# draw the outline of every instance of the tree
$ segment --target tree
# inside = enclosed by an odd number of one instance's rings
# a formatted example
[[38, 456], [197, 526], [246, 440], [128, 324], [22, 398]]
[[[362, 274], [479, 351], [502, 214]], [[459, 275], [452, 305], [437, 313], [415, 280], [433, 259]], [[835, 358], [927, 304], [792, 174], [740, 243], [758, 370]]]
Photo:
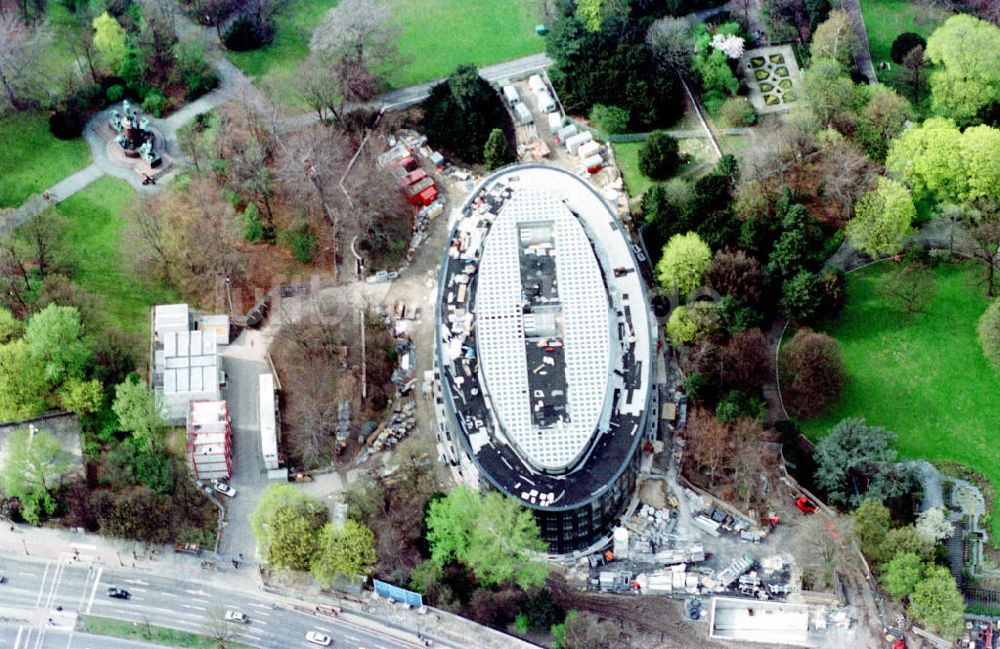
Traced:
[[135, 377], [116, 385], [112, 410], [115, 414], [122, 429], [132, 434], [134, 438], [150, 450], [159, 446], [162, 433], [167, 429], [167, 424], [163, 417], [163, 407], [155, 393]]
[[1000, 201], [993, 199], [977, 201], [972, 209], [966, 211], [959, 222], [963, 236], [957, 239], [955, 249], [959, 255], [978, 261], [984, 266], [985, 274], [984, 280], [986, 297], [991, 298], [995, 295], [995, 286], [1000, 257], [997, 252], [1000, 248]]
[[686, 443], [690, 453], [689, 458], [697, 464], [699, 471], [695, 474], [702, 475], [707, 473], [710, 487], [714, 486], [717, 473], [723, 468], [730, 453], [729, 444], [729, 428], [706, 410], [696, 409], [692, 415], [691, 421], [686, 431]]
[[446, 80], [432, 87], [428, 98], [423, 104], [426, 135], [433, 145], [454, 152], [459, 158], [471, 162], [482, 162], [485, 144], [492, 130], [503, 126], [508, 120], [497, 94], [472, 65], [460, 65]]
[[790, 278], [785, 280], [782, 285], [782, 293], [779, 305], [791, 322], [800, 324], [812, 321], [819, 312], [822, 305], [822, 281], [819, 275], [803, 269]]
[[843, 419], [817, 445], [814, 457], [817, 464], [815, 482], [827, 495], [831, 503], [859, 505], [864, 499], [865, 481], [876, 473], [881, 465], [894, 462], [896, 454], [892, 447], [896, 438], [894, 434], [881, 427], [867, 425], [862, 418]]
[[214, 649], [226, 649], [230, 642], [234, 641], [237, 635], [234, 624], [226, 618], [227, 607], [221, 605], [214, 606], [206, 612], [205, 627], [207, 635], [216, 643]]
[[327, 523], [320, 533], [319, 548], [312, 561], [310, 569], [314, 577], [322, 584], [332, 586], [339, 577], [353, 579], [358, 576], [367, 575], [376, 563], [375, 536], [367, 526], [348, 518], [342, 525], [336, 526], [332, 523]]
[[1000, 61], [992, 54], [1000, 50], [1000, 29], [996, 26], [968, 15], [960, 14], [951, 17], [930, 35], [925, 50], [925, 57], [936, 66], [930, 77], [933, 109], [938, 113], [952, 118], [963, 124], [969, 123], [983, 108], [1000, 99]]
[[71, 378], [80, 378], [91, 355], [89, 343], [84, 336], [83, 326], [77, 309], [73, 307], [64, 307], [51, 304], [32, 316], [26, 325], [24, 339], [27, 343], [32, 355], [42, 364], [45, 375], [52, 385], [56, 386]]
[[852, 521], [853, 531], [859, 542], [863, 553], [871, 561], [882, 561], [881, 553], [885, 539], [891, 527], [891, 515], [889, 509], [879, 501], [865, 498], [857, 507], [852, 514]]
[[953, 121], [949, 119], [935, 117], [927, 119], [921, 126], [906, 129], [891, 143], [886, 160], [887, 172], [894, 176], [899, 176], [907, 183], [918, 198], [931, 198], [942, 203], [962, 203], [968, 195], [970, 170], [967, 165], [962, 147], [963, 136]]
[[924, 578], [915, 585], [907, 610], [917, 621], [949, 639], [957, 639], [964, 628], [965, 601], [958, 589], [954, 578], [945, 566], [931, 566], [926, 569]]
[[509, 144], [503, 131], [498, 128], [494, 128], [490, 133], [485, 145], [483, 154], [484, 162], [487, 171], [491, 171], [499, 168], [514, 161], [514, 157], [511, 152]]
[[912, 222], [916, 215], [916, 210], [909, 192], [901, 183], [886, 177], [880, 177], [877, 186], [862, 197], [855, 209], [855, 217], [847, 224], [847, 235], [851, 242], [875, 258], [896, 254], [902, 247], [903, 240], [910, 231]]
[[614, 105], [594, 104], [589, 115], [590, 120], [602, 131], [606, 134], [618, 134], [627, 132], [630, 117], [627, 109]]
[[265, 491], [249, 520], [261, 554], [274, 566], [297, 570], [308, 570], [320, 547], [320, 533], [328, 517], [328, 511], [322, 501], [304, 494], [290, 484], [271, 484]]
[[595, 615], [588, 613], [578, 613], [574, 611], [567, 615], [565, 626], [565, 637], [564, 646], [568, 649], [615, 649], [624, 645], [622, 633], [618, 625], [609, 620], [603, 620]]
[[926, 541], [935, 545], [948, 538], [955, 532], [952, 523], [948, 520], [948, 516], [946, 512], [943, 508], [930, 508], [919, 515], [915, 525], [915, 529], [918, 537]]
[[103, 387], [99, 380], [94, 379], [86, 381], [78, 378], [71, 378], [64, 382], [57, 392], [60, 403], [62, 407], [80, 416], [95, 413], [100, 407], [103, 400]]
[[576, 14], [584, 23], [591, 32], [599, 32], [606, 17], [615, 16], [626, 15], [628, 10], [627, 3], [622, 0], [579, 0], [577, 3]]
[[903, 32], [896, 37], [893, 42], [891, 48], [891, 59], [896, 63], [902, 65], [907, 55], [917, 47], [925, 48], [927, 44], [926, 40], [920, 35], [913, 32]]
[[464, 486], [457, 486], [446, 497], [431, 501], [427, 515], [427, 537], [431, 550], [431, 557], [440, 568], [451, 561], [458, 561], [470, 567], [482, 585], [486, 586], [509, 582], [527, 588], [543, 584], [548, 572], [546, 564], [531, 555], [545, 550], [545, 544], [540, 538], [538, 527], [531, 512], [512, 499], [492, 491], [484, 497]]
[[117, 73], [124, 62], [126, 57], [126, 36], [125, 31], [116, 19], [105, 12], [94, 19], [92, 25], [94, 29], [94, 45], [99, 53], [104, 64], [113, 74]]
[[[837, 138], [822, 148], [821, 155], [817, 167], [821, 176], [823, 198], [835, 202], [839, 208], [839, 217], [845, 220], [849, 219], [856, 205], [863, 195], [875, 186], [878, 176], [879, 166], [855, 143], [844, 138]], [[858, 138], [862, 130], [859, 125]]]
[[59, 488], [62, 478], [70, 466], [69, 459], [62, 449], [58, 440], [49, 432], [32, 428], [15, 431], [7, 443], [6, 460], [0, 475], [0, 481], [7, 497], [18, 498], [21, 502], [22, 514], [28, 522], [35, 524], [44, 516], [51, 515], [55, 510], [55, 502], [51, 494]]
[[1000, 300], [994, 300], [979, 319], [977, 327], [978, 339], [984, 354], [994, 368], [1000, 371]]
[[146, 487], [138, 486], [129, 489], [117, 495], [105, 516], [100, 519], [100, 530], [101, 534], [130, 539], [152, 544], [161, 544], [173, 540], [173, 527], [171, 523], [171, 502], [168, 497], [157, 493]]
[[656, 265], [657, 278], [661, 285], [667, 290], [683, 296], [689, 295], [702, 285], [702, 279], [712, 260], [712, 252], [696, 233], [675, 234], [663, 248], [661, 259]]
[[812, 38], [810, 53], [814, 59], [826, 58], [834, 60], [845, 66], [852, 65], [855, 52], [858, 48], [858, 40], [849, 14], [845, 10], [837, 9], [830, 12], [827, 20], [817, 26]]
[[774, 379], [771, 349], [766, 337], [758, 328], [736, 332], [723, 349], [720, 358], [720, 376], [725, 386], [739, 390], [752, 390], [760, 388]]
[[46, 80], [38, 63], [43, 60], [48, 47], [49, 37], [43, 26], [27, 24], [12, 14], [0, 14], [0, 85], [2, 85], [4, 100], [0, 107], [8, 106], [13, 110], [19, 111], [29, 109], [44, 97], [46, 90]]
[[934, 298], [936, 287], [934, 274], [926, 265], [919, 262], [911, 262], [894, 270], [888, 278], [880, 284], [880, 290], [885, 300], [891, 303], [894, 307], [908, 315], [925, 312]]
[[840, 397], [846, 378], [839, 344], [830, 337], [807, 328], [799, 329], [789, 344], [782, 349], [780, 367], [781, 390], [786, 407], [792, 416], [802, 418], [816, 417]]
[[679, 74], [687, 73], [694, 45], [692, 37], [690, 24], [683, 18], [668, 16], [657, 20], [650, 25], [646, 35], [646, 41], [658, 63]]
[[922, 89], [925, 81], [924, 76], [924, 71], [926, 67], [926, 63], [924, 55], [924, 47], [918, 46], [910, 51], [904, 58], [902, 62], [902, 66], [905, 71], [903, 77], [910, 89], [910, 94], [914, 105], [920, 105], [922, 97]]
[[716, 251], [711, 264], [705, 274], [704, 280], [706, 285], [727, 296], [731, 296], [743, 304], [753, 307], [759, 306], [763, 295], [763, 272], [759, 261], [742, 250], [725, 249]]
[[828, 126], [839, 113], [848, 111], [856, 93], [854, 85], [850, 78], [845, 74], [842, 66], [838, 61], [828, 58], [814, 58], [811, 64], [803, 73], [803, 86], [808, 96], [811, 110], [823, 126]]
[[45, 376], [44, 365], [32, 354], [26, 341], [20, 339], [0, 346], [0, 419], [5, 420], [23, 421], [41, 414], [48, 408], [51, 389]]
[[861, 112], [858, 123], [857, 137], [868, 154], [877, 161], [885, 160], [891, 142], [902, 132], [907, 121], [913, 118], [913, 113], [907, 100], [892, 90], [886, 89], [875, 92]]
[[651, 179], [662, 180], [671, 176], [680, 164], [679, 146], [677, 140], [664, 131], [658, 130], [652, 132], [639, 150], [638, 157], [640, 172]]
[[934, 561], [936, 554], [935, 546], [918, 535], [913, 524], [894, 528], [888, 531], [882, 543], [881, 551], [884, 562], [899, 554], [912, 553], [917, 555], [926, 562]]
[[914, 590], [918, 582], [922, 579], [925, 568], [925, 563], [918, 555], [911, 553], [901, 553], [896, 555], [886, 564], [881, 567], [882, 574], [880, 581], [883, 587], [895, 601], [899, 601], [908, 597]]
[[0, 305], [0, 344], [6, 344], [12, 340], [20, 337], [23, 331], [23, 326], [21, 322], [15, 318], [9, 310]]

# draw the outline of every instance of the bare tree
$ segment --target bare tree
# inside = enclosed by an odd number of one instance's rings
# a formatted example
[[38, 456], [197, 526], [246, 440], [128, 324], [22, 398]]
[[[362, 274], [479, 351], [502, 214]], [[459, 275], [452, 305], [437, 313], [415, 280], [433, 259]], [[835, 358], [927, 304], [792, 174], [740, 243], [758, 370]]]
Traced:
[[39, 279], [43, 280], [52, 273], [68, 273], [65, 247], [63, 243], [63, 235], [66, 225], [65, 219], [56, 210], [46, 210], [29, 220], [17, 230], [18, 239], [26, 249], [25, 259], [33, 265], [38, 275]]
[[393, 21], [390, 7], [379, 0], [343, 0], [330, 10], [313, 34], [310, 46], [311, 50], [324, 52], [339, 60], [353, 61], [370, 70], [380, 69], [394, 62], [398, 54], [397, 42], [400, 30]]
[[226, 618], [226, 608], [223, 606], [213, 606], [206, 613], [205, 627], [207, 634], [211, 639], [215, 641], [217, 649], [225, 649], [235, 640], [236, 636], [233, 626]]
[[955, 242], [956, 252], [981, 263], [985, 271], [984, 282], [986, 286], [985, 293], [986, 297], [994, 297], [995, 293], [997, 269], [1000, 264], [1000, 217], [1000, 205], [996, 201], [984, 199], [975, 202], [972, 210], [968, 210], [961, 224], [964, 236], [957, 238]]
[[27, 266], [13, 236], [9, 234], [0, 238], [0, 291], [2, 291], [2, 298], [14, 314], [23, 316], [28, 310], [28, 295], [31, 289], [30, 277]]
[[0, 84], [5, 95], [5, 104], [17, 111], [25, 110], [37, 104], [44, 95], [46, 86], [40, 62], [44, 61], [50, 38], [45, 24], [28, 25], [13, 15], [0, 15]]
[[693, 413], [687, 429], [687, 452], [692, 461], [695, 462], [700, 472], [707, 472], [710, 487], [715, 485], [717, 474], [723, 467], [728, 453], [727, 426], [706, 410], [700, 409]]
[[368, 102], [376, 96], [379, 88], [379, 81], [362, 62], [353, 59], [339, 58], [323, 52], [315, 52], [300, 65], [297, 77], [297, 87], [300, 101], [316, 112], [320, 122], [326, 125], [336, 124], [343, 128], [348, 126], [344, 116], [350, 104]]
[[832, 143], [823, 150], [818, 164], [822, 185], [823, 196], [837, 203], [839, 216], [844, 222], [851, 218], [855, 205], [865, 193], [874, 188], [878, 176], [879, 168], [855, 143], [845, 140], [839, 140]]
[[904, 57], [902, 65], [906, 72], [905, 75], [906, 80], [910, 87], [914, 106], [920, 106], [922, 88], [924, 81], [924, 71], [926, 67], [926, 62], [924, 58], [924, 48], [919, 45], [915, 47]]
[[925, 312], [933, 299], [935, 287], [933, 272], [924, 264], [917, 262], [912, 262], [895, 270], [880, 286], [885, 299], [908, 315], [916, 313]]
[[660, 65], [668, 67], [678, 74], [686, 74], [694, 46], [690, 26], [686, 20], [682, 18], [667, 16], [656, 21], [650, 26], [646, 36], [646, 41]]

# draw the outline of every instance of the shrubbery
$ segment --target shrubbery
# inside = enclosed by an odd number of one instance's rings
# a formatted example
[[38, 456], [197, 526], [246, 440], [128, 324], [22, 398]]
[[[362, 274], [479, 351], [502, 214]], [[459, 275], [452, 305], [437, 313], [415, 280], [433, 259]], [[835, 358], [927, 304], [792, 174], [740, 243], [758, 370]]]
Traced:
[[261, 25], [254, 16], [244, 14], [237, 17], [230, 25], [223, 37], [223, 42], [227, 49], [234, 51], [248, 51], [257, 49], [269, 43], [272, 37], [270, 30]]
[[680, 163], [680, 157], [678, 141], [664, 131], [658, 130], [652, 132], [640, 149], [638, 155], [639, 168], [642, 173], [651, 179], [662, 180], [672, 175]]

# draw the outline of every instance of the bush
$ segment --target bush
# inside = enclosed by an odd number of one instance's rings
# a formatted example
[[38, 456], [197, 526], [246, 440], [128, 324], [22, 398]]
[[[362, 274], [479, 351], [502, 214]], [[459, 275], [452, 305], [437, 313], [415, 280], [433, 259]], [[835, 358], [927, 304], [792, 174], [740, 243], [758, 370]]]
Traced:
[[218, 83], [218, 76], [206, 61], [202, 47], [199, 43], [191, 41], [178, 43], [174, 48], [174, 54], [176, 58], [177, 72], [186, 89], [186, 99], [193, 99], [213, 89]]
[[227, 49], [234, 51], [248, 51], [260, 48], [268, 43], [270, 39], [269, 30], [264, 28], [254, 16], [243, 14], [236, 18], [231, 24], [223, 37], [223, 43]]
[[616, 106], [610, 106], [602, 104], [595, 104], [592, 108], [589, 115], [591, 121], [596, 124], [598, 128], [606, 134], [618, 134], [628, 132], [628, 126], [630, 119], [630, 115], [627, 109]]
[[306, 264], [312, 261], [316, 252], [316, 237], [309, 225], [304, 221], [299, 221], [296, 225], [291, 235], [291, 246], [294, 257], [301, 263]]
[[731, 127], [737, 128], [753, 126], [757, 120], [757, 114], [750, 102], [744, 97], [731, 97], [726, 99], [719, 110], [719, 114], [724, 121]]
[[108, 102], [111, 103], [115, 103], [121, 100], [124, 95], [124, 87], [118, 83], [107, 88], [105, 95]]
[[166, 98], [160, 90], [151, 90], [146, 96], [141, 105], [142, 110], [151, 115], [158, 118], [160, 117], [166, 105]]
[[830, 405], [839, 399], [846, 380], [846, 373], [844, 368], [839, 344], [829, 336], [804, 328], [798, 331], [789, 343], [782, 347], [780, 369], [781, 387], [786, 407], [792, 417], [809, 418], [818, 416]]
[[896, 63], [901, 65], [908, 53], [918, 46], [926, 49], [926, 40], [918, 34], [911, 32], [902, 32], [893, 42], [891, 48], [891, 59]]
[[75, 139], [81, 135], [85, 124], [86, 116], [78, 111], [68, 110], [57, 110], [49, 117], [49, 127], [50, 131], [56, 138], [64, 140]]
[[244, 227], [244, 236], [247, 242], [253, 243], [264, 239], [264, 226], [259, 217], [258, 209], [254, 203], [249, 203], [243, 213]]
[[470, 65], [460, 65], [445, 81], [433, 86], [428, 97], [423, 104], [425, 132], [433, 146], [447, 150], [466, 162], [483, 162], [486, 143], [494, 129], [501, 128], [510, 122], [499, 97], [487, 81], [480, 77], [477, 69]]
[[641, 173], [652, 179], [661, 180], [665, 179], [672, 175], [680, 163], [679, 147], [677, 140], [662, 130], [652, 131], [649, 137], [640, 149], [638, 155], [638, 162]]

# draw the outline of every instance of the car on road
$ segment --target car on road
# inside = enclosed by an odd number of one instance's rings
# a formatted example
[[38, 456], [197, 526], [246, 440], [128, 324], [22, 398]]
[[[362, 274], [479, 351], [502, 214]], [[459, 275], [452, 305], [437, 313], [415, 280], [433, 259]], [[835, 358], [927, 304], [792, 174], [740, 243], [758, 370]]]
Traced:
[[306, 633], [306, 640], [313, 644], [321, 646], [331, 646], [332, 642], [332, 638], [329, 636], [319, 632], [311, 631]]
[[249, 623], [249, 619], [247, 615], [239, 611], [235, 610], [226, 610], [224, 616], [225, 620], [227, 621], [243, 623]]
[[214, 483], [214, 490], [228, 497], [233, 498], [237, 495], [237, 490], [227, 483], [219, 481]]
[[130, 593], [126, 590], [115, 586], [107, 587], [107, 596], [111, 598], [121, 599], [126, 600], [130, 600]]

